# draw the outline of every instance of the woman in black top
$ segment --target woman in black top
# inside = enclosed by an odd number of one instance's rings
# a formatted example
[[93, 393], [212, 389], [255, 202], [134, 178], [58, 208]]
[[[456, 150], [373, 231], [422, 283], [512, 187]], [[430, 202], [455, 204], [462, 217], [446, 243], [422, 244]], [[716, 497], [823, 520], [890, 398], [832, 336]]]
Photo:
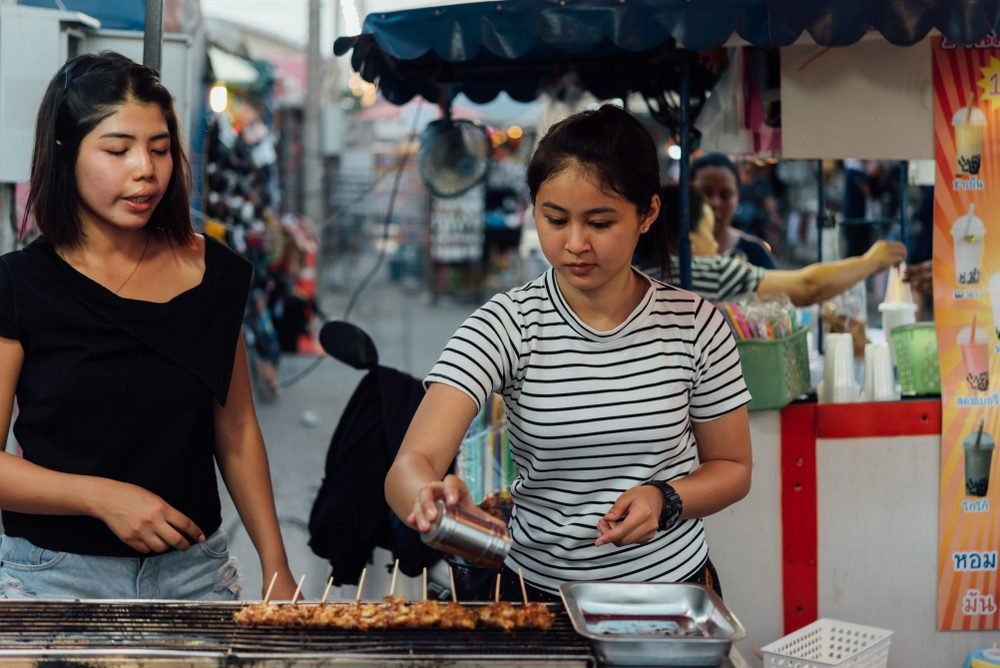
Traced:
[[155, 71], [111, 52], [70, 59], [49, 83], [38, 113], [28, 207], [43, 235], [22, 250], [0, 257], [0, 433], [7, 434], [16, 394], [18, 414], [13, 428], [24, 458], [0, 452], [0, 504], [6, 533], [0, 542], [0, 597], [78, 598], [236, 598], [242, 583], [226, 549], [214, 465], [215, 461], [259, 555], [266, 582], [277, 572], [272, 597], [289, 599], [294, 587], [276, 516], [265, 449], [254, 409], [240, 327], [251, 276], [250, 265], [223, 245], [193, 232], [188, 205], [189, 174], [171, 98]]

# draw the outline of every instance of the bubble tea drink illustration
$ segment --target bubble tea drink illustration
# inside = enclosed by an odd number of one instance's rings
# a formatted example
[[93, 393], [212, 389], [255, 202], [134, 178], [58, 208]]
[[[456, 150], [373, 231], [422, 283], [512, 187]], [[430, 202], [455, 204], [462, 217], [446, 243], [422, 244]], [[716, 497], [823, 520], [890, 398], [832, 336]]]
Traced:
[[988, 491], [992, 457], [995, 446], [994, 440], [990, 434], [983, 431], [984, 420], [981, 420], [977, 430], [969, 434], [963, 441], [966, 495], [970, 496], [985, 497]]
[[983, 137], [986, 124], [985, 114], [978, 108], [974, 106], [975, 98], [973, 94], [968, 105], [958, 110], [953, 117], [952, 122], [954, 128], [955, 136], [957, 166], [959, 172], [971, 175], [977, 175], [980, 171], [982, 164], [982, 153]]
[[986, 391], [989, 387], [989, 336], [987, 330], [976, 326], [976, 317], [974, 314], [971, 326], [963, 328], [959, 333], [956, 342], [961, 351], [966, 380], [970, 389], [974, 391]]
[[951, 234], [953, 239], [956, 279], [958, 285], [974, 285], [979, 283], [981, 278], [981, 260], [984, 236], [986, 229], [981, 219], [975, 216], [975, 204], [972, 203], [967, 214], [956, 219], [951, 228]]

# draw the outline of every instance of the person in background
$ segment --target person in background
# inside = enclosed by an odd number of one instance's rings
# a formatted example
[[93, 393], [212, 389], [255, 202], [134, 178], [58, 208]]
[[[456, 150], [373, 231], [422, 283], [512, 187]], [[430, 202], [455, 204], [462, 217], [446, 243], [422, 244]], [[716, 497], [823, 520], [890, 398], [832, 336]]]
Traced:
[[933, 216], [934, 188], [930, 185], [922, 185], [920, 189], [919, 203], [913, 213], [908, 230], [908, 251], [906, 272], [904, 278], [912, 288], [914, 300], [918, 307], [916, 318], [921, 321], [933, 319]]
[[0, 257], [0, 433], [8, 433], [15, 394], [19, 412], [13, 428], [24, 458], [0, 452], [0, 499], [5, 533], [0, 540], [0, 598], [147, 598], [232, 600], [241, 597], [242, 580], [222, 529], [216, 463], [259, 555], [265, 583], [274, 579], [273, 598], [291, 598], [294, 587], [276, 515], [265, 448], [255, 414], [241, 327], [251, 276], [250, 264], [216, 240], [193, 232], [188, 201], [189, 173], [171, 97], [154, 70], [114, 53], [80, 55], [64, 64], [49, 83], [38, 112], [27, 215], [32, 214], [43, 235], [24, 248]]
[[733, 227], [733, 217], [739, 202], [741, 181], [736, 166], [727, 156], [719, 153], [709, 153], [694, 160], [691, 165], [691, 182], [701, 192], [714, 214], [714, 233], [721, 255], [733, 255], [746, 259], [750, 264], [768, 269], [776, 269], [777, 265], [768, 244], [761, 239]]
[[503, 396], [507, 410], [511, 451], [518, 473], [510, 490], [514, 503], [510, 525], [513, 545], [502, 571], [501, 596], [509, 601], [522, 597], [517, 572], [522, 571], [532, 600], [557, 601], [560, 583], [577, 580], [630, 580], [702, 583], [721, 591], [700, 519], [726, 507], [748, 494], [752, 469], [746, 391], [734, 339], [720, 312], [697, 295], [654, 281], [630, 266], [638, 239], [647, 234], [659, 214], [659, 163], [655, 143], [638, 120], [620, 107], [608, 105], [571, 116], [553, 126], [539, 143], [528, 165], [527, 178], [541, 249], [552, 268], [524, 286], [494, 296], [460, 326], [426, 379], [427, 390], [384, 483], [388, 504], [407, 525], [426, 533], [438, 516], [437, 501], [493, 520], [476, 506], [463, 479], [446, 473], [474, 416], [495, 391]]
[[[690, 237], [692, 245], [692, 290], [711, 302], [727, 301], [751, 293], [761, 297], [784, 293], [797, 306], [811, 305], [831, 298], [871, 275], [903, 261], [905, 257], [905, 247], [899, 242], [877, 241], [864, 255], [833, 262], [815, 263], [796, 270], [766, 269], [749, 264], [732, 255], [719, 255], [709, 240], [709, 231], [718, 229], [714, 222], [714, 210], [696, 188], [692, 188], [690, 200]], [[665, 185], [660, 190], [661, 212], [650, 233], [640, 238], [634, 263], [643, 271], [655, 277], [669, 277], [670, 282], [679, 283], [678, 250], [679, 226], [676, 222], [680, 218], [679, 186]]]

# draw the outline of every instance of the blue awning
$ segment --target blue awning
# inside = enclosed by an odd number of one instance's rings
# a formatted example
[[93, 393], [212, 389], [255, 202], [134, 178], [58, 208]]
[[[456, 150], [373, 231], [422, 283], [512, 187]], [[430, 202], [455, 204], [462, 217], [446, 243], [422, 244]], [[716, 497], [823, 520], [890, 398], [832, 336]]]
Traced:
[[19, 0], [18, 4], [28, 6], [79, 12], [99, 20], [103, 29], [114, 29], [140, 31], [144, 30], [145, 8], [145, 2], [141, 0]]
[[894, 45], [909, 46], [922, 39], [934, 29], [959, 44], [975, 43], [997, 27], [1000, 17], [1000, 0], [510, 0], [462, 4], [369, 14], [360, 35], [337, 38], [333, 49], [338, 56], [352, 50], [352, 65], [367, 81], [378, 84], [385, 99], [401, 105], [417, 94], [437, 102], [443, 84], [479, 103], [490, 101], [502, 90], [520, 102], [535, 99], [544, 82], [572, 68], [588, 89], [600, 98], [620, 97], [633, 91], [671, 90], [673, 53], [678, 43], [693, 51], [707, 51], [737, 36], [752, 45], [766, 48], [788, 46], [806, 32], [816, 43], [827, 46], [852, 45], [872, 29]]

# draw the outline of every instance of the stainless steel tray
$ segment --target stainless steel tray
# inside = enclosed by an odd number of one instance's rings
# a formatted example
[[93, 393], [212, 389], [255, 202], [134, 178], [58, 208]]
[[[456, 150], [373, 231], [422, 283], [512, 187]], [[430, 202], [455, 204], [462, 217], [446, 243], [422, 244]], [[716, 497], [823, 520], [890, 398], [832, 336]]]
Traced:
[[560, 592], [574, 629], [588, 639], [598, 660], [609, 665], [642, 666], [718, 666], [729, 652], [733, 643], [746, 636], [745, 630], [712, 589], [696, 584], [629, 582], [574, 582], [561, 584]]

